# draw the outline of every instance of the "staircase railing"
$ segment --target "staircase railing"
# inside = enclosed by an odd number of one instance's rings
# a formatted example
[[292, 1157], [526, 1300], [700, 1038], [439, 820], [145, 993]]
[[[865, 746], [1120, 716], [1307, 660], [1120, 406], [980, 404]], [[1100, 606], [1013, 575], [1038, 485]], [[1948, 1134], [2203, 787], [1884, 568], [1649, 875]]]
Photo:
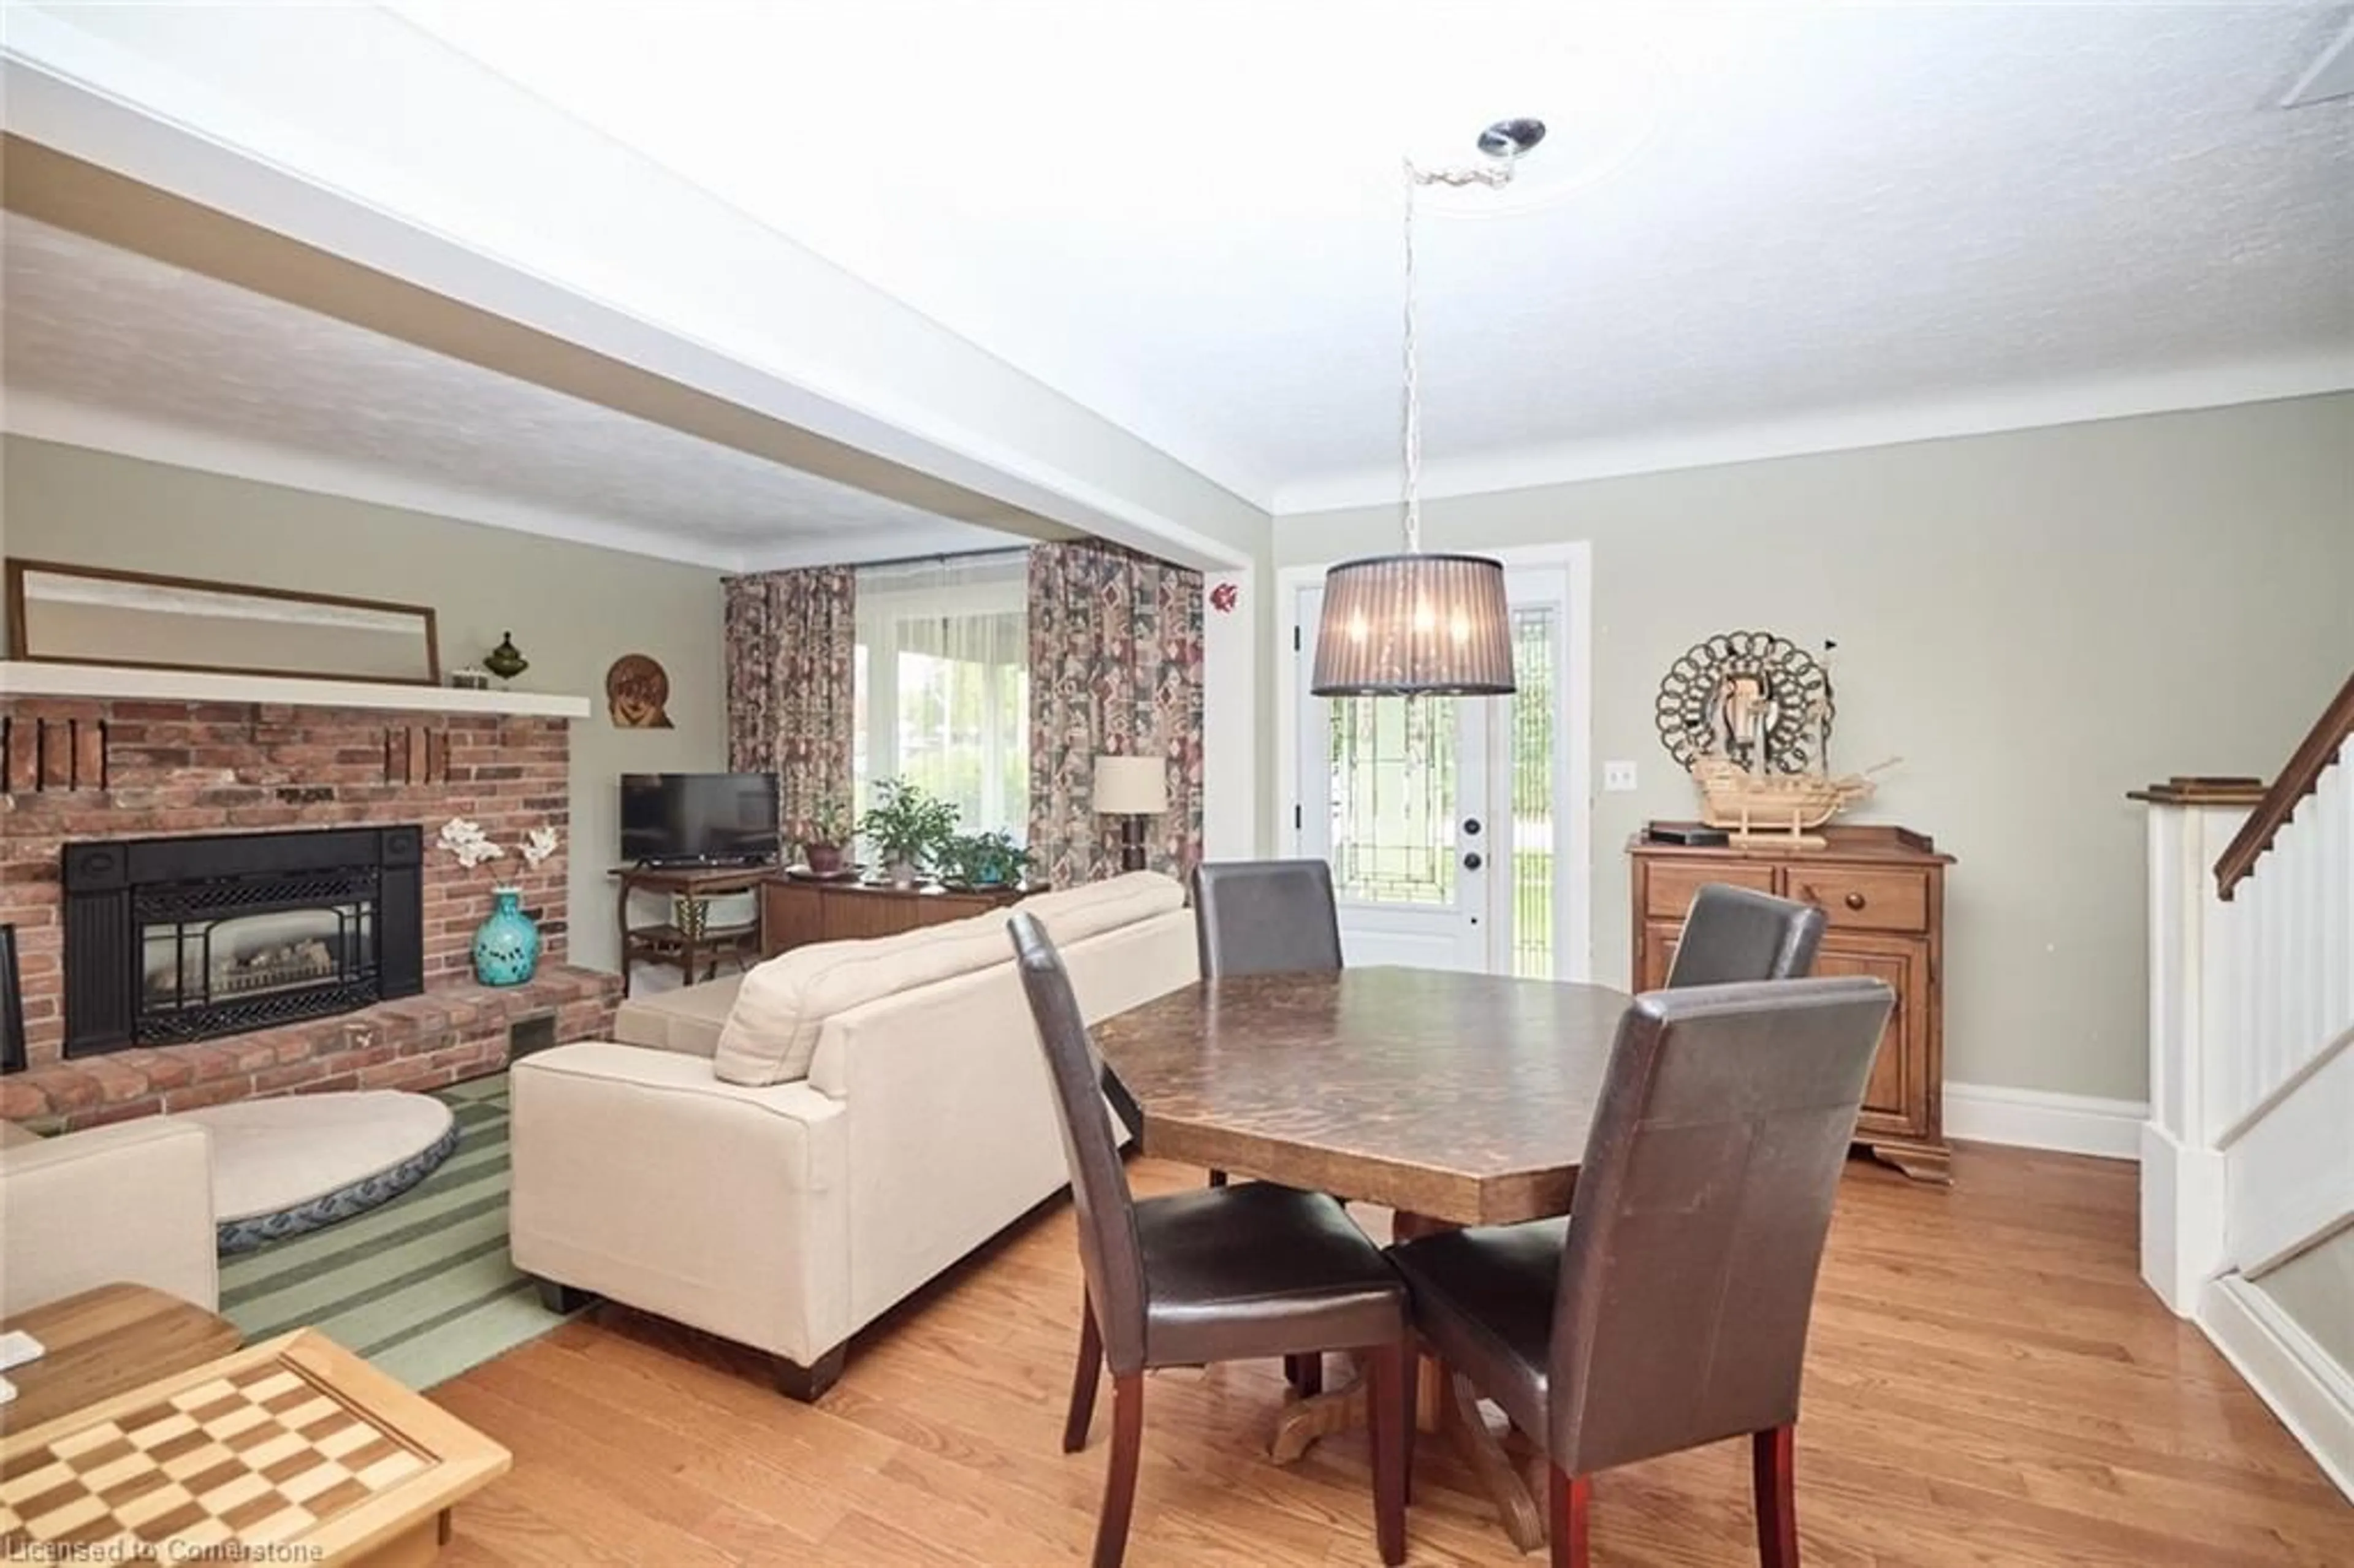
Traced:
[[2348, 681], [2297, 747], [2271, 787], [2214, 865], [2219, 896], [2230, 902], [2238, 885], [2251, 874], [2259, 859], [2272, 847], [2282, 828], [2290, 821], [2299, 803], [2317, 788], [2322, 774], [2337, 760], [2346, 741], [2354, 732], [2354, 673]]
[[[2335, 766], [2354, 726], [2354, 677], [2349, 677], [2215, 863], [2216, 896], [2231, 905], [2219, 922], [2240, 981], [2232, 1036], [2210, 1065], [2216, 1144], [2228, 1150], [2354, 1042], [2354, 769]], [[2252, 1208], [2266, 1212], [2234, 1228], [2232, 1264], [2253, 1273], [2306, 1239], [2285, 1228], [2302, 1224], [2304, 1205], [2266, 1192]]]

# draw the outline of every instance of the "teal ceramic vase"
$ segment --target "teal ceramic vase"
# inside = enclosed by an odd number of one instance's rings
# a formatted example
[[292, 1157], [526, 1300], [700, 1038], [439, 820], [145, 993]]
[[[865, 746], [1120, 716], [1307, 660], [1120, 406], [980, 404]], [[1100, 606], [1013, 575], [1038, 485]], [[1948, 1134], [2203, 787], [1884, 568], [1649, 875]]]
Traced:
[[504, 987], [523, 984], [533, 978], [541, 947], [541, 936], [535, 922], [521, 908], [519, 888], [494, 888], [494, 909], [477, 929], [472, 948], [476, 979], [484, 986]]

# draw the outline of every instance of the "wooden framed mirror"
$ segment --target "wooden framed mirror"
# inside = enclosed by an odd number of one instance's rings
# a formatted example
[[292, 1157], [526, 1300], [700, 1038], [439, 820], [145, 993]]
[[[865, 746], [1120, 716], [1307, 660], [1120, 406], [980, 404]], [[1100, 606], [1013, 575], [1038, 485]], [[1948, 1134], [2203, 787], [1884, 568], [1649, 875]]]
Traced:
[[429, 607], [12, 558], [5, 568], [11, 658], [23, 661], [432, 685], [440, 680], [435, 616]]

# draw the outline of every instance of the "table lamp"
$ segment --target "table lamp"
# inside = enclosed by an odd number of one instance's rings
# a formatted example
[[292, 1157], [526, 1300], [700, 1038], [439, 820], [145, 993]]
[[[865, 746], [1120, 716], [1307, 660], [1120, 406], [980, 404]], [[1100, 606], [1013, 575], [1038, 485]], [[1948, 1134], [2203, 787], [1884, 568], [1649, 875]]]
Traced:
[[1094, 764], [1093, 807], [1097, 813], [1121, 817], [1121, 871], [1140, 871], [1146, 867], [1145, 818], [1164, 813], [1169, 808], [1165, 759], [1158, 756], [1097, 756]]

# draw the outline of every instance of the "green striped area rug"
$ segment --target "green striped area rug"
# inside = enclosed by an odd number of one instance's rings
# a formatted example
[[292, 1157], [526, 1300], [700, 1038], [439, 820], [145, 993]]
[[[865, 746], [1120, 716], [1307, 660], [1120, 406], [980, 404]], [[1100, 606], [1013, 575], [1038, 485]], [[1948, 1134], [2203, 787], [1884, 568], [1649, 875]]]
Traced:
[[514, 1268], [509, 1256], [509, 1111], [507, 1077], [503, 1073], [441, 1090], [461, 1128], [456, 1152], [416, 1187], [369, 1213], [222, 1261], [221, 1310], [252, 1342], [301, 1327], [314, 1328], [415, 1389], [431, 1386], [544, 1333], [564, 1320], [541, 1307], [530, 1280]]

